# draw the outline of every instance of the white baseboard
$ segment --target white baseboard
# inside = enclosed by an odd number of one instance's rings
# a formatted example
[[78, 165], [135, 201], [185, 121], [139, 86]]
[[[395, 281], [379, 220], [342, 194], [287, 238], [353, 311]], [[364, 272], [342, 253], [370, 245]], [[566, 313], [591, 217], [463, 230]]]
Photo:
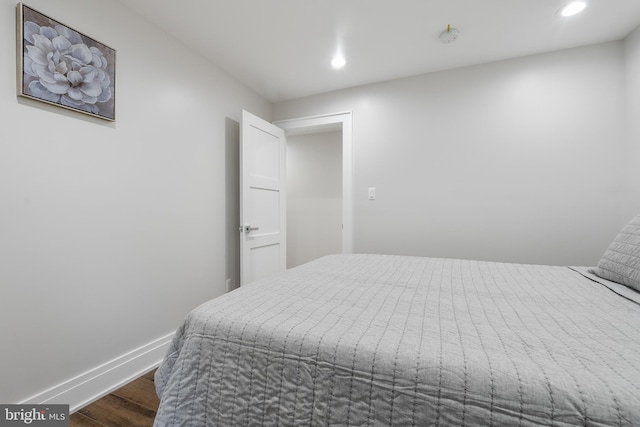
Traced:
[[171, 333], [112, 360], [27, 399], [19, 404], [69, 404], [72, 413], [158, 366], [164, 357], [174, 335]]

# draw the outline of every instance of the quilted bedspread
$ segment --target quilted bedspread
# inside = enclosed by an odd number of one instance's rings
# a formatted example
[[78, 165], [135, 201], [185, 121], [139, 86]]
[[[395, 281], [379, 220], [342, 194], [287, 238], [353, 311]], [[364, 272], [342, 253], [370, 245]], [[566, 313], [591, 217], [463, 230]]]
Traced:
[[640, 426], [640, 299], [635, 292], [626, 295], [585, 272], [567, 267], [541, 266], [382, 255], [337, 255], [324, 258], [236, 290], [208, 302], [191, 312], [178, 330], [165, 359], [156, 374], [156, 388], [161, 400], [155, 426], [303, 426], [307, 425], [394, 426], [535, 426]]

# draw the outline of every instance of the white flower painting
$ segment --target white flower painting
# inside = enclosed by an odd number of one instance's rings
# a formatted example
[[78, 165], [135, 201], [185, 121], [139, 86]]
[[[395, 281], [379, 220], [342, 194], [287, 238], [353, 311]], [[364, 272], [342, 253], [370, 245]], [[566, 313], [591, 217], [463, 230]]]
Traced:
[[22, 29], [22, 70], [19, 70], [21, 81], [20, 87], [21, 95], [73, 109], [109, 120], [115, 120], [115, 51], [108, 47], [71, 29], [24, 5], [19, 4], [19, 24]]

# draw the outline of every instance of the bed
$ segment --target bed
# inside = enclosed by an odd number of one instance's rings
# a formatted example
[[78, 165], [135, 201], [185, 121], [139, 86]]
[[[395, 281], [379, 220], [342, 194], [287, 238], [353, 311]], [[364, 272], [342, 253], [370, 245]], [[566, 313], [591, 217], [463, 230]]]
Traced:
[[177, 332], [166, 357], [156, 374], [156, 389], [161, 399], [155, 426], [288, 426], [317, 425], [382, 426], [467, 426], [490, 425], [501, 426], [570, 425], [593, 426], [640, 426], [640, 281], [635, 282], [640, 263], [640, 215], [622, 239], [639, 241], [631, 256], [621, 261], [619, 235], [596, 268], [563, 267], [386, 255], [332, 255], [243, 287], [206, 303], [189, 314]]

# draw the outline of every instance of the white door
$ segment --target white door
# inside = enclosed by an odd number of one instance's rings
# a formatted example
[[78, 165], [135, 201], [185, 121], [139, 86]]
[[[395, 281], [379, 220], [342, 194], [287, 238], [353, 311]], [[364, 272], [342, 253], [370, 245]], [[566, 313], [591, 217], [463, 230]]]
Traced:
[[240, 144], [240, 209], [241, 285], [248, 284], [262, 278], [286, 270], [286, 170], [285, 166], [286, 152], [286, 142], [284, 130], [246, 111], [243, 111]]

